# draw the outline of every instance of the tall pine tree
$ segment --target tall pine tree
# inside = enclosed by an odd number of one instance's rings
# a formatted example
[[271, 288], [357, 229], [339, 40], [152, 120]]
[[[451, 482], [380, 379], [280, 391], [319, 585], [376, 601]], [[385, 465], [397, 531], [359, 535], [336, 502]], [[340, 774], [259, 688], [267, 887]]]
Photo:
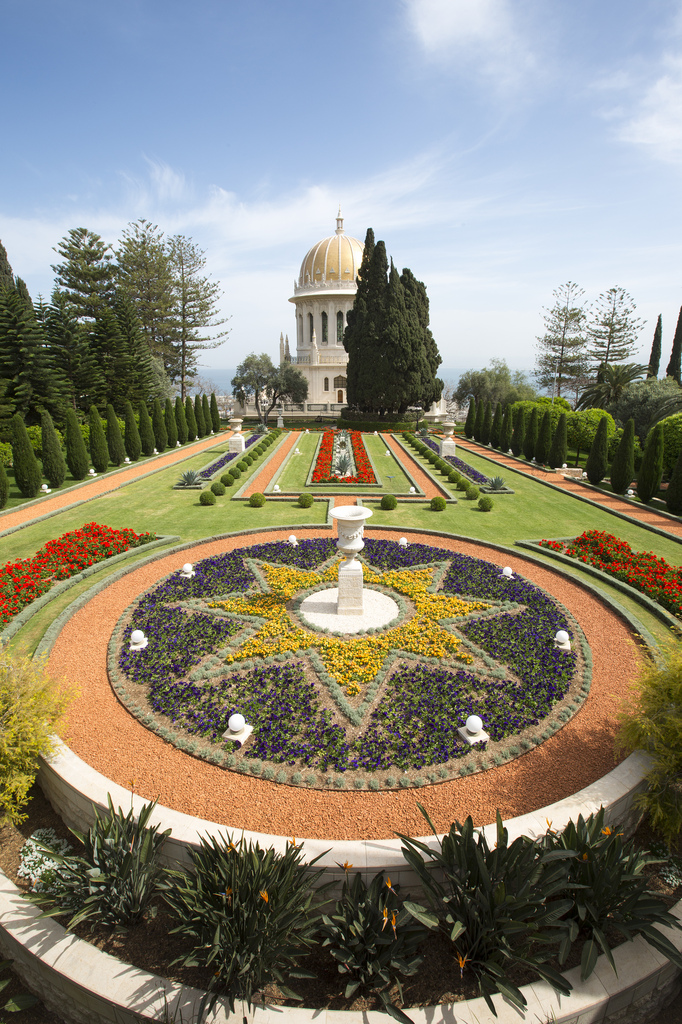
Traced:
[[660, 364], [662, 341], [662, 315], [659, 314], [654, 334], [648, 367], [647, 378], [657, 378], [659, 370]]
[[637, 493], [641, 501], [645, 504], [649, 504], [653, 497], [659, 492], [663, 469], [664, 435], [663, 423], [659, 422], [649, 432], [646, 441], [637, 480]]
[[109, 245], [97, 234], [84, 228], [71, 229], [54, 250], [62, 257], [63, 262], [52, 266], [58, 287], [65, 292], [76, 309], [78, 318], [88, 320], [96, 318], [104, 307], [109, 306], [113, 298], [116, 271]]
[[610, 480], [613, 491], [618, 494], [624, 494], [630, 486], [634, 475], [634, 448], [635, 426], [634, 419], [630, 418], [627, 422], [613, 459], [611, 467]]
[[671, 354], [670, 360], [666, 370], [666, 376], [671, 377], [676, 380], [678, 384], [682, 383], [681, 376], [682, 346], [682, 307], [681, 307], [676, 327]]
[[608, 419], [603, 415], [599, 422], [586, 463], [586, 471], [589, 482], [594, 485], [599, 484], [606, 475], [608, 464]]

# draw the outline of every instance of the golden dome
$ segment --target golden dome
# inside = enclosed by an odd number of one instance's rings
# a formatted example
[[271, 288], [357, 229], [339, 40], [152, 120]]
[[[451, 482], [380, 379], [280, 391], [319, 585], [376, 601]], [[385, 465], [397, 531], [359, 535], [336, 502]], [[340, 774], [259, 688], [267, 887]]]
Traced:
[[333, 288], [340, 285], [344, 287], [354, 286], [359, 272], [364, 246], [360, 241], [344, 233], [343, 220], [339, 212], [335, 234], [320, 241], [309, 250], [302, 263], [297, 284], [298, 288], [306, 289], [313, 287]]

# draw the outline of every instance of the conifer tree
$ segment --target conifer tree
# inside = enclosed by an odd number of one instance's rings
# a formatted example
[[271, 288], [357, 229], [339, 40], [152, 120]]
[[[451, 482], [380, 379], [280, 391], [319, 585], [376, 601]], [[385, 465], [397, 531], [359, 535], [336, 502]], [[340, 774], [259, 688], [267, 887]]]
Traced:
[[89, 438], [90, 458], [93, 466], [97, 473], [103, 473], [108, 470], [110, 461], [109, 450], [100, 415], [96, 405], [91, 405], [89, 413]]
[[188, 441], [188, 428], [184, 405], [180, 396], [177, 396], [175, 402], [175, 418], [177, 426], [178, 435], [178, 439], [183, 446]]
[[126, 401], [124, 419], [125, 423], [124, 436], [124, 443], [126, 454], [132, 463], [138, 461], [142, 452], [140, 433], [136, 422], [133, 408], [130, 401]]
[[486, 403], [482, 430], [481, 443], [485, 445], [489, 444], [491, 435], [493, 419], [492, 405], [489, 399]]
[[485, 417], [485, 405], [483, 401], [478, 401], [476, 412], [476, 417], [474, 425], [474, 437], [477, 442], [481, 442], [482, 440]]
[[464, 430], [465, 436], [469, 439], [473, 438], [474, 434], [475, 421], [476, 417], [476, 402], [474, 396], [470, 400], [468, 411], [465, 423]]
[[9, 482], [4, 464], [0, 459], [0, 509], [4, 508], [7, 503], [9, 495]]
[[221, 424], [219, 411], [215, 392], [212, 392], [210, 402], [210, 409], [212, 428], [217, 435], [220, 431]]
[[66, 462], [72, 477], [76, 480], [84, 479], [88, 473], [89, 465], [88, 456], [80, 426], [74, 408], [68, 407], [66, 414]]
[[535, 462], [545, 466], [548, 462], [551, 448], [552, 436], [551, 413], [548, 408], [544, 413], [540, 424], [535, 451]]
[[637, 480], [637, 493], [641, 501], [645, 504], [649, 504], [653, 497], [657, 494], [660, 487], [663, 469], [664, 435], [663, 424], [660, 422], [648, 432]]
[[202, 411], [204, 422], [205, 432], [206, 436], [210, 434], [213, 428], [208, 397], [204, 394], [202, 397]]
[[94, 349], [90, 347], [88, 331], [78, 320], [76, 310], [64, 292], [56, 290], [46, 311], [44, 330], [46, 341], [56, 372], [64, 381], [65, 399], [68, 404], [85, 412], [94, 404], [103, 404], [106, 399], [106, 385], [103, 372]]
[[103, 392], [99, 397], [99, 405], [109, 401], [117, 409], [122, 409], [127, 396], [130, 382], [132, 378], [133, 366], [126, 339], [113, 309], [103, 305], [98, 311], [97, 318], [89, 331], [90, 347], [96, 358], [101, 372], [103, 383]]
[[187, 395], [185, 402], [185, 415], [187, 426], [189, 442], [193, 442], [198, 437], [198, 429], [194, 411], [194, 406], [191, 398]]
[[106, 418], [107, 422], [106, 433], [107, 445], [111, 462], [116, 466], [120, 466], [124, 461], [126, 456], [124, 443], [116, 413], [112, 404], [108, 402], [106, 410]]
[[635, 426], [634, 419], [630, 418], [627, 422], [613, 459], [610, 474], [610, 480], [613, 491], [618, 494], [624, 494], [631, 485], [634, 475], [634, 448]]
[[176, 448], [178, 440], [178, 432], [173, 405], [169, 397], [165, 400], [164, 419], [167, 436], [167, 444], [169, 448]]
[[197, 436], [202, 439], [207, 433], [205, 422], [204, 423], [203, 409], [200, 395], [196, 393], [194, 400], [194, 414], [197, 427]]
[[36, 457], [28, 435], [23, 417], [17, 412], [12, 418], [12, 457], [15, 481], [23, 497], [32, 498], [36, 496], [40, 487], [42, 476], [41, 469]]
[[153, 405], [152, 420], [152, 425], [156, 448], [159, 453], [164, 451], [167, 447], [168, 439], [164, 415], [159, 399], [155, 398]]
[[8, 259], [6, 250], [0, 241], [0, 292], [4, 289], [14, 290], [15, 286], [13, 271]]
[[375, 246], [374, 232], [370, 227], [366, 233], [362, 260], [357, 283], [357, 289], [353, 305], [347, 315], [347, 325], [344, 332], [343, 345], [349, 357], [347, 367], [347, 399], [350, 406], [359, 406], [363, 391], [364, 379], [364, 362], [362, 355], [365, 331], [369, 316], [368, 304], [370, 297], [370, 268]]
[[584, 290], [570, 281], [553, 291], [555, 303], [551, 309], [545, 309], [544, 321], [545, 333], [536, 338], [538, 351], [535, 375], [541, 388], [556, 388], [557, 395], [561, 396], [563, 387], [564, 391], [570, 390], [582, 374], [584, 366], [584, 350], [586, 342], [586, 323], [587, 317], [584, 300]]
[[526, 418], [524, 409], [519, 407], [515, 410], [514, 417], [514, 423], [510, 446], [514, 455], [518, 458], [524, 450]]
[[648, 367], [647, 378], [657, 378], [659, 370], [660, 364], [662, 341], [662, 315], [659, 314], [653, 340]]
[[567, 457], [567, 416], [565, 412], [561, 414], [556, 426], [552, 440], [548, 462], [549, 466], [554, 469], [560, 468], [566, 463]]
[[606, 416], [602, 416], [599, 422], [586, 463], [587, 478], [591, 484], [597, 485], [604, 479], [608, 466], [608, 421]]
[[155, 441], [152, 423], [150, 419], [146, 403], [142, 402], [138, 405], [139, 417], [139, 428], [142, 453], [147, 457], [152, 456], [155, 446]]
[[47, 346], [44, 332], [31, 303], [27, 304], [17, 290], [2, 289], [0, 293], [0, 378], [8, 382], [6, 396], [13, 408], [31, 421], [39, 420], [39, 409], [47, 408], [58, 418], [64, 403], [64, 381], [54, 366], [51, 353]]
[[525, 433], [523, 448], [523, 452], [526, 459], [530, 461], [534, 458], [537, 445], [538, 433], [538, 409], [536, 405], [532, 410]]
[[502, 407], [501, 402], [498, 402], [496, 406], [489, 437], [490, 442], [494, 448], [498, 448], [501, 434], [503, 419]]
[[65, 292], [76, 309], [79, 319], [92, 319], [97, 317], [103, 307], [109, 305], [113, 297], [115, 276], [116, 272], [109, 246], [100, 236], [84, 228], [71, 229], [54, 250], [65, 262], [51, 267], [55, 273], [57, 285]]
[[623, 288], [614, 287], [599, 295], [597, 302], [593, 304], [587, 331], [591, 346], [591, 355], [595, 368], [602, 369], [611, 364], [628, 362], [631, 358], [637, 342], [637, 337], [645, 322], [634, 316], [635, 304], [632, 298]]
[[682, 448], [681, 448], [672, 473], [666, 493], [666, 502], [668, 511], [675, 515], [682, 515]]
[[510, 404], [505, 407], [499, 441], [499, 449], [506, 453], [510, 451], [513, 431], [512, 405]]
[[682, 307], [681, 307], [676, 327], [671, 354], [670, 360], [666, 370], [666, 376], [671, 377], [676, 380], [679, 385], [682, 381], [681, 375], [682, 363]]
[[114, 309], [119, 332], [124, 342], [128, 368], [128, 377], [121, 392], [130, 403], [148, 400], [155, 392], [155, 377], [151, 353], [146, 341], [132, 301], [124, 293], [119, 293], [116, 298]]
[[43, 474], [48, 481], [51, 488], [59, 488], [64, 481], [66, 474], [66, 464], [50, 413], [44, 410], [41, 416], [41, 443]]

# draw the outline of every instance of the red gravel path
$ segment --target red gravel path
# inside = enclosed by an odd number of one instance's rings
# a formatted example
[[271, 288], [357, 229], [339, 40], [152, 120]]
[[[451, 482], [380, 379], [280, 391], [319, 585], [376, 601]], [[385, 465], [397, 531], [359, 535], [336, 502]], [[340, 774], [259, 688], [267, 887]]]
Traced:
[[264, 492], [277, 472], [300, 437], [301, 431], [292, 431], [289, 435], [284, 437], [280, 442], [268, 463], [249, 483], [246, 489], [243, 493], [243, 497], [248, 497], [257, 492]]
[[[142, 727], [117, 701], [106, 677], [106, 647], [113, 628], [124, 609], [142, 592], [188, 557], [194, 561], [244, 544], [244, 538], [201, 543], [190, 554], [172, 555], [136, 569], [96, 596], [66, 624], [48, 660], [51, 673], [75, 680], [81, 689], [63, 736], [77, 754], [103, 774], [127, 788], [134, 778], [136, 791], [147, 798], [159, 797], [161, 804], [220, 823], [262, 832], [330, 839], [384, 838], [398, 831], [420, 835], [424, 824], [415, 804], [422, 800], [439, 830], [446, 830], [452, 820], [471, 813], [478, 824], [493, 820], [497, 807], [506, 819], [563, 798], [601, 777], [614, 767], [613, 746], [617, 714], [642, 657], [624, 623], [601, 602], [549, 567], [534, 564], [518, 554], [513, 563], [525, 576], [549, 591], [568, 607], [581, 624], [592, 650], [594, 661], [592, 690], [583, 707], [556, 736], [512, 763], [476, 775], [415, 791], [379, 792], [321, 792], [283, 786], [229, 772], [187, 756]], [[408, 539], [464, 552], [502, 565], [510, 559], [482, 546], [406, 531]], [[286, 538], [287, 529], [252, 538], [254, 543]], [[393, 532], [369, 529], [368, 536], [395, 540]], [[329, 536], [328, 530], [317, 529], [306, 536]]]

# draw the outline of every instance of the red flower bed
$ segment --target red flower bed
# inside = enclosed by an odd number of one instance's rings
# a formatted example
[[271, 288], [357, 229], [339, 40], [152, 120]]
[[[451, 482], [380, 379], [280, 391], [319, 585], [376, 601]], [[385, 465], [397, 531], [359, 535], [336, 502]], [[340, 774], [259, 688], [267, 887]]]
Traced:
[[540, 545], [563, 553], [591, 565], [639, 590], [677, 616], [682, 617], [682, 567], [672, 566], [651, 552], [634, 552], [626, 542], [603, 532], [594, 530], [586, 532], [572, 542], [564, 543], [542, 539]]
[[49, 542], [32, 557], [14, 562], [7, 562], [0, 570], [0, 625], [5, 624], [24, 607], [48, 590], [56, 581], [70, 578], [92, 564], [155, 539], [155, 535], [150, 533], [138, 535], [130, 529], [118, 530], [94, 523], [88, 523], [81, 528]]
[[369, 460], [360, 431], [349, 431], [357, 475], [353, 476], [341, 477], [331, 474], [334, 434], [333, 430], [324, 431], [312, 477], [312, 483], [339, 483], [343, 484], [376, 483], [376, 479]]

